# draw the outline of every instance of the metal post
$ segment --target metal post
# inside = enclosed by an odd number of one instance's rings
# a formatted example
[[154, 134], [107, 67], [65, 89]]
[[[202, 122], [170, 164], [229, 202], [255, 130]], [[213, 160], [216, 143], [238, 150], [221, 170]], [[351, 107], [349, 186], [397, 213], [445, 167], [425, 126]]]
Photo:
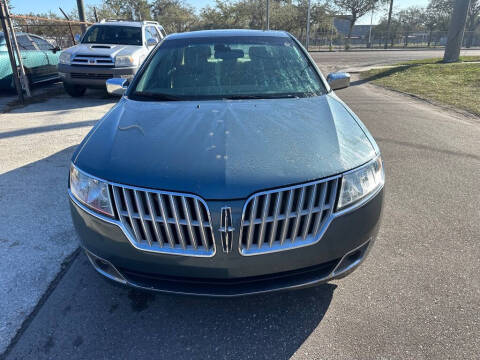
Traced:
[[[80, 23], [81, 22], [85, 22], [85, 12], [83, 0], [77, 0], [77, 5], [79, 16]], [[85, 32], [87, 28], [86, 24], [82, 24], [81, 26], [82, 34], [85, 33]]]
[[449, 26], [447, 39], [447, 43], [444, 54], [443, 62], [456, 62], [459, 60], [460, 50], [462, 45], [468, 11], [470, 3], [470, 0], [457, 0], [454, 7]]
[[93, 7], [93, 10], [96, 23], [97, 22], [99, 22], [98, 18], [97, 13], [96, 7]]
[[369, 30], [368, 45], [369, 49], [371, 46], [371, 38], [373, 22], [374, 8], [375, 7], [372, 7], [371, 18], [370, 26]]
[[[71, 24], [69, 21], [68, 25], [71, 36], [72, 37], [73, 45], [76, 45], [76, 43], [72, 28]], [[59, 9], [67, 20], [70, 21], [70, 19], [63, 10], [63, 9], [59, 7]]]
[[312, 1], [308, 0], [307, 18], [306, 33], [306, 46], [307, 52], [309, 48], [310, 36], [310, 10], [311, 2]]
[[11, 66], [14, 83], [20, 102], [24, 103], [23, 92], [21, 85], [18, 75], [18, 71], [12, 45], [11, 42], [11, 38], [9, 29], [6, 23], [6, 14], [4, 8], [4, 4], [3, 0], [0, 0], [0, 19], [5, 38], [7, 48]]
[[393, 0], [390, 0], [389, 10], [387, 24], [387, 35], [385, 40], [384, 49], [387, 49], [390, 36], [390, 31], [392, 14], [393, 6]]
[[13, 24], [12, 23], [8, 7], [7, 0], [4, 0], [4, 11], [7, 29], [8, 27], [10, 31], [11, 41], [11, 46], [17, 57], [18, 64], [18, 68], [20, 75], [20, 80], [27, 96], [31, 98], [31, 95], [28, 78], [27, 78], [23, 64], [21, 53], [18, 46], [18, 42], [16, 36]]
[[269, 30], [270, 30], [270, 11], [269, 0], [266, 0], [266, 29]]

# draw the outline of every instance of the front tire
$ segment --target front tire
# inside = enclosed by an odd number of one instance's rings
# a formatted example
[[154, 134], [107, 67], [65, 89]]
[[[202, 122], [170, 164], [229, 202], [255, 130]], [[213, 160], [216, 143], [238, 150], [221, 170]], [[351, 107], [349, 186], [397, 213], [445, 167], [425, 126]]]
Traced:
[[64, 82], [63, 85], [65, 90], [70, 96], [75, 97], [80, 97], [84, 95], [86, 91], [86, 88], [81, 86], [70, 84]]

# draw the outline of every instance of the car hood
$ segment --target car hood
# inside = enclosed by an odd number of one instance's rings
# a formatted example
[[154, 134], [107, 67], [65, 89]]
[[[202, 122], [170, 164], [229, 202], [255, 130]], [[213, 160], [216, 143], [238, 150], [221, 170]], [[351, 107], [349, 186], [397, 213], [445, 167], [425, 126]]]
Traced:
[[317, 97], [294, 99], [286, 99], [179, 102], [138, 102], [123, 98], [94, 128], [79, 147], [74, 157], [74, 163], [82, 170], [103, 179], [118, 183], [157, 189], [194, 193], [206, 199], [241, 199], [261, 190], [319, 179], [344, 172], [367, 162], [376, 155], [376, 146], [368, 133], [344, 104], [332, 94]]
[[130, 45], [106, 44], [79, 44], [65, 50], [64, 51], [73, 55], [82, 54], [80, 55], [99, 56], [110, 56], [113, 58], [118, 55], [131, 55], [138, 51], [142, 50], [142, 46]]

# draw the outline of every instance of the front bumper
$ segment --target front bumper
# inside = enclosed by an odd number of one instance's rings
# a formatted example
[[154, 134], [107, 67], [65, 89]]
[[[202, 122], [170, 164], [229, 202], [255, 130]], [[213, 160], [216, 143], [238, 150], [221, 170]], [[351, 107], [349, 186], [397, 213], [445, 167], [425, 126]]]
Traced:
[[58, 64], [58, 69], [59, 75], [63, 82], [73, 85], [78, 85], [91, 88], [101, 88], [105, 87], [106, 81], [110, 78], [121, 78], [132, 79], [138, 70], [138, 67], [123, 67], [119, 68], [111, 67], [87, 66], [82, 66]]
[[[242, 256], [238, 250], [227, 253], [221, 252], [220, 236], [215, 236], [217, 252], [213, 257], [205, 258], [201, 257], [181, 256], [145, 252], [134, 248], [118, 225], [101, 220], [71, 198], [71, 211], [74, 224], [80, 237], [81, 243], [94, 267], [101, 273], [113, 280], [139, 288], [172, 293], [213, 296], [235, 296], [252, 294], [311, 286], [344, 276], [355, 269], [365, 258], [375, 239], [380, 222], [383, 200], [383, 189], [366, 203], [354, 210], [343, 214], [334, 218], [320, 241], [315, 244], [301, 248], [255, 256]], [[208, 205], [212, 215], [212, 226], [217, 230], [220, 226], [219, 215], [222, 207], [228, 206], [234, 209], [241, 209], [245, 201], [209, 201]], [[233, 249], [238, 249], [238, 232], [233, 240]]]

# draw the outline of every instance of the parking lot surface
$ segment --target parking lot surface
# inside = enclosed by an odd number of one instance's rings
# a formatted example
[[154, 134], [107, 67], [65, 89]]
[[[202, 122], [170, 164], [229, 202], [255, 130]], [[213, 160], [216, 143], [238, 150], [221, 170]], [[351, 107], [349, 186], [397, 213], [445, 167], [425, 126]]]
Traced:
[[[387, 176], [385, 210], [379, 237], [369, 257], [359, 270], [342, 280], [307, 290], [234, 299], [210, 299], [145, 293], [112, 285], [99, 277], [81, 254], [65, 269], [8, 349], [6, 359], [162, 358], [293, 359], [474, 359], [480, 352], [480, 321], [478, 315], [480, 304], [480, 216], [478, 182], [480, 175], [480, 121], [366, 84], [354, 83], [353, 87], [337, 92], [365, 123], [376, 139], [382, 151]], [[114, 104], [100, 94], [91, 94], [83, 99], [57, 98], [0, 116], [0, 218], [1, 256], [2, 292], [9, 295], [0, 299], [1, 316], [13, 324], [29, 314], [58, 272], [64, 259], [73, 252], [77, 245], [69, 214], [65, 192], [69, 158], [74, 147], [98, 118]], [[337, 59], [326, 57], [318, 64], [327, 71], [337, 66]], [[0, 327], [0, 337], [12, 336], [12, 326]]]

